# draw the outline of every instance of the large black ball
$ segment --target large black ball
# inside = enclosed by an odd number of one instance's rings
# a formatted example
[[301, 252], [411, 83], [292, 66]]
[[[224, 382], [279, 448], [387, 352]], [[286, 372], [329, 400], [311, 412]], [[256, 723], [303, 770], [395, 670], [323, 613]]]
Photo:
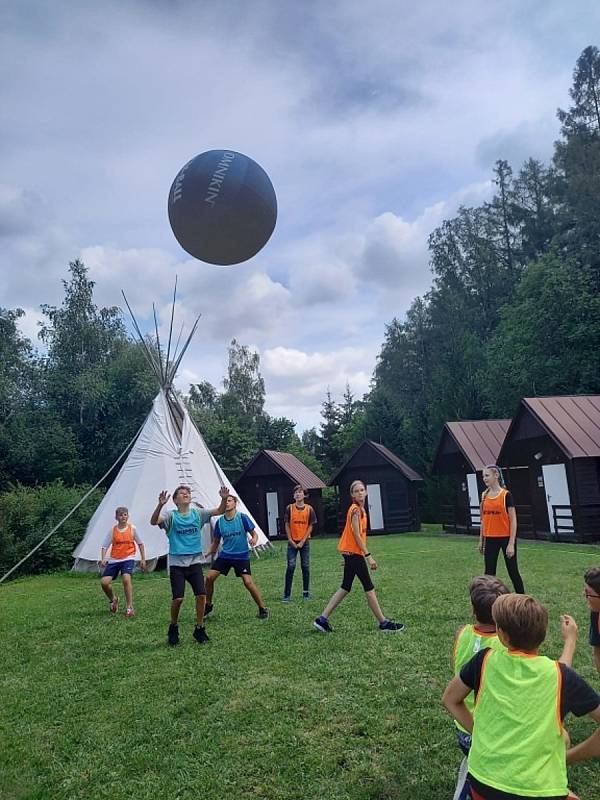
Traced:
[[215, 265], [228, 266], [248, 260], [261, 250], [273, 232], [277, 216], [277, 202], [273, 186], [268, 176], [259, 164], [243, 154], [229, 150], [212, 150], [198, 155], [185, 164], [175, 178], [169, 192], [168, 207], [169, 220], [175, 236], [183, 249], [196, 258]]

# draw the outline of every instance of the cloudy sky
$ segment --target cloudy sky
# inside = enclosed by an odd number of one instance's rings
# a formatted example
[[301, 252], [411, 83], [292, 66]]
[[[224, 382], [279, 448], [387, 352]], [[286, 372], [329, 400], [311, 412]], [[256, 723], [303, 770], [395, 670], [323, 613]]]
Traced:
[[[122, 288], [147, 329], [153, 300], [166, 324], [175, 273], [180, 277], [179, 319], [188, 321], [201, 312], [201, 326], [179, 376], [181, 389], [204, 378], [218, 386], [226, 368], [226, 346], [233, 337], [259, 351], [270, 413], [296, 419], [299, 430], [319, 423], [319, 409], [327, 388], [340, 400], [347, 380], [357, 397], [367, 390], [387, 321], [404, 315], [413, 298], [430, 286], [426, 241], [431, 230], [463, 204], [478, 204], [489, 196], [491, 169], [496, 158], [507, 158], [516, 169], [527, 156], [549, 159], [557, 133], [556, 107], [566, 107], [574, 62], [600, 26], [600, 5], [594, 0], [439, 1], [373, 0], [87, 0], [5, 0], [0, 6], [0, 306], [26, 309], [23, 331], [35, 338], [41, 303], [60, 304], [68, 262], [78, 257], [88, 265], [99, 305], [120, 305]], [[224, 269], [190, 259], [174, 239], [166, 215], [167, 192], [178, 169], [195, 154], [220, 147], [249, 154], [268, 171], [280, 205], [277, 227], [268, 245], [251, 262]]]

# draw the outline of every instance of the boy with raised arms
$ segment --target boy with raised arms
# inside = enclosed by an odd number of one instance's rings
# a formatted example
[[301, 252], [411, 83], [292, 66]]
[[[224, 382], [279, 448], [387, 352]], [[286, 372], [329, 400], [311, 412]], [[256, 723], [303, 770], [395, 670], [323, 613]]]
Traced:
[[170, 497], [165, 490], [160, 492], [158, 503], [151, 516], [150, 524], [160, 526], [165, 532], [169, 541], [168, 566], [172, 593], [171, 620], [168, 631], [168, 644], [175, 647], [179, 642], [178, 616], [184, 597], [186, 581], [190, 584], [196, 600], [196, 624], [193, 634], [194, 639], [200, 644], [207, 642], [208, 638], [204, 628], [204, 617], [206, 594], [202, 565], [203, 560], [201, 534], [202, 528], [212, 517], [223, 513], [229, 491], [227, 487], [221, 486], [219, 492], [222, 501], [218, 507], [211, 509], [191, 507], [191, 488], [183, 485], [176, 488], [172, 496], [177, 510], [161, 514], [162, 509]]

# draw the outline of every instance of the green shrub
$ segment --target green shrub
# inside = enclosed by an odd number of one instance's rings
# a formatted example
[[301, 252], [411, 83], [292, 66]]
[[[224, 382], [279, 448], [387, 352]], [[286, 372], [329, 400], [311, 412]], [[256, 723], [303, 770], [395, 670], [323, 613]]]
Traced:
[[[17, 485], [14, 489], [0, 494], [0, 576], [4, 574], [46, 536], [77, 503], [90, 487], [86, 485], [68, 487], [59, 480], [47, 485], [32, 487]], [[72, 551], [82, 538], [88, 522], [103, 496], [102, 490], [96, 489], [67, 521], [22, 566], [15, 574], [33, 574], [68, 568], [72, 565]]]

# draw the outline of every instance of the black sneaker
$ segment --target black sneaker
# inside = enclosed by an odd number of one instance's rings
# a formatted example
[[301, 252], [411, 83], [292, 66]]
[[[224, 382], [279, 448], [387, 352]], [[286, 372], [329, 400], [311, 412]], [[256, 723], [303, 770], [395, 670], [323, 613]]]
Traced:
[[264, 608], [259, 608], [258, 614], [258, 618], [262, 620], [266, 620], [269, 616], [269, 612], [267, 608], [263, 607]]
[[313, 624], [315, 628], [321, 632], [325, 633], [329, 633], [333, 632], [333, 629], [329, 623], [328, 619], [324, 616], [320, 616], [314, 620]]
[[380, 623], [379, 624], [379, 630], [383, 632], [400, 632], [404, 631], [405, 627], [403, 623], [393, 621], [392, 620], [387, 619]]
[[204, 627], [196, 626], [193, 633], [193, 638], [200, 644], [204, 643], [209, 641], [209, 638], [206, 633]]
[[173, 646], [179, 644], [179, 630], [177, 624], [171, 623], [168, 630], [168, 645]]
[[214, 608], [213, 604], [206, 604], [204, 612], [204, 617], [205, 619], [213, 613], [213, 608]]

